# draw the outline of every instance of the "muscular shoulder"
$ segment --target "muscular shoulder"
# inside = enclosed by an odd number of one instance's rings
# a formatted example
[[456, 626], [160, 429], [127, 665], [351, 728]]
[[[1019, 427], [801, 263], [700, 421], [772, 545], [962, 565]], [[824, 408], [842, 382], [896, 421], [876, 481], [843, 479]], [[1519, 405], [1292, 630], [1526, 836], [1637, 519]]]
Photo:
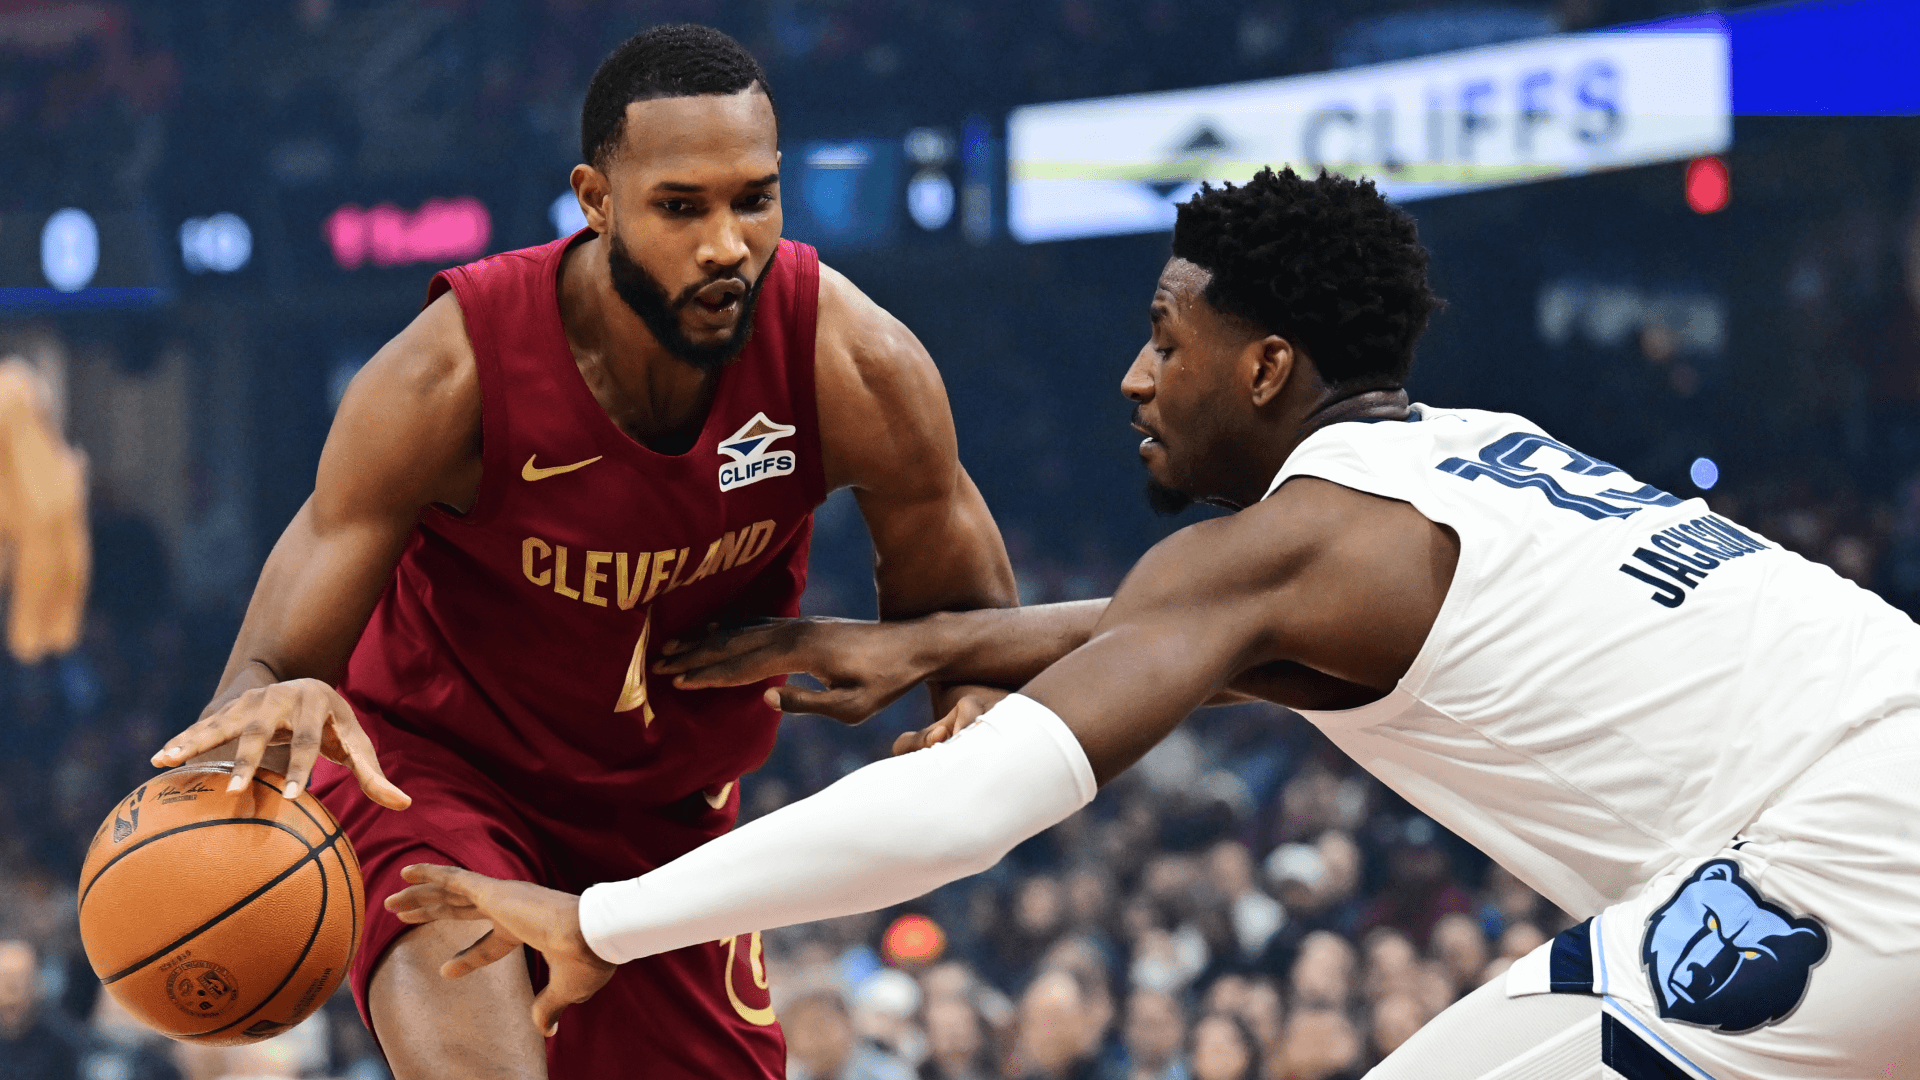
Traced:
[[455, 295], [449, 291], [432, 302], [404, 329], [376, 353], [351, 382], [337, 412], [323, 456], [316, 496], [324, 498], [332, 491], [359, 498], [417, 507], [439, 502], [460, 507], [470, 504], [478, 484], [481, 396], [476, 362]]
[[818, 406], [829, 488], [927, 484], [943, 491], [952, 483], [957, 454], [949, 405], [940, 375], [927, 351], [910, 330], [837, 271], [821, 265], [815, 363]]
[[1161, 542], [1141, 560], [1123, 587], [1151, 606], [1203, 610], [1208, 621], [1245, 623], [1248, 638], [1263, 641], [1262, 659], [1296, 662], [1358, 685], [1389, 689], [1411, 664], [1445, 599], [1458, 557], [1458, 539], [1405, 502], [1381, 498], [1314, 477], [1293, 479], [1264, 501], [1232, 516], [1196, 524]]

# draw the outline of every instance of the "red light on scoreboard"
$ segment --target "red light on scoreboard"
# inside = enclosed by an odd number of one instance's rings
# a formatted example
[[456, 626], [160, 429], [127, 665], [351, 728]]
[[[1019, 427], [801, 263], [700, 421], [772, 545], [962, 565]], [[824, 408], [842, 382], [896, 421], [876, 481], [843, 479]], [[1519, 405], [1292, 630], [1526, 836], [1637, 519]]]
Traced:
[[430, 200], [411, 213], [386, 202], [366, 210], [356, 205], [341, 206], [328, 216], [323, 227], [336, 262], [344, 269], [354, 269], [369, 261], [380, 267], [423, 262], [448, 262], [474, 258], [484, 253], [491, 236], [490, 215], [477, 198], [467, 196]]
[[1685, 175], [1685, 197], [1690, 208], [1701, 214], [1709, 214], [1724, 209], [1730, 198], [1730, 173], [1724, 160], [1717, 156], [1707, 156], [1694, 159], [1688, 163]]

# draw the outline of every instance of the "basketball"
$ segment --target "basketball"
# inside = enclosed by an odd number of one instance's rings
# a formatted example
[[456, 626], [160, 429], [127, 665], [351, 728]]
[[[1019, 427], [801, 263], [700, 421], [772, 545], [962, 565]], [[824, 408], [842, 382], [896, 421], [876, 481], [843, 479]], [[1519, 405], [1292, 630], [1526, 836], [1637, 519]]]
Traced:
[[79, 884], [78, 911], [84, 952], [108, 993], [146, 1025], [174, 1039], [217, 1045], [246, 1044], [284, 1032], [319, 1008], [342, 981], [363, 929], [364, 888], [357, 857], [328, 809], [306, 792], [289, 801], [281, 793], [284, 777], [261, 769], [246, 790], [228, 793], [228, 763], [191, 764], [160, 774], [122, 799], [98, 829], [87, 852]]

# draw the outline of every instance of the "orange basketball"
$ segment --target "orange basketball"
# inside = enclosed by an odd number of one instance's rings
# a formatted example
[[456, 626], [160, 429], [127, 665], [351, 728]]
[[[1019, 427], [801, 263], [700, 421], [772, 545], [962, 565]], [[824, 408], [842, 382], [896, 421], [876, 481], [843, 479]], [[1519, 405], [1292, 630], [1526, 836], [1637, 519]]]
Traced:
[[220, 1045], [248, 1043], [283, 1032], [322, 1005], [341, 982], [361, 935], [365, 889], [354, 850], [331, 814], [306, 791], [290, 802], [281, 795], [284, 777], [261, 769], [246, 791], [227, 793], [231, 770], [226, 763], [199, 763], [172, 769], [143, 784], [118, 804], [91, 841], [79, 884], [79, 918], [84, 951], [107, 991], [146, 1025], [174, 1039]]

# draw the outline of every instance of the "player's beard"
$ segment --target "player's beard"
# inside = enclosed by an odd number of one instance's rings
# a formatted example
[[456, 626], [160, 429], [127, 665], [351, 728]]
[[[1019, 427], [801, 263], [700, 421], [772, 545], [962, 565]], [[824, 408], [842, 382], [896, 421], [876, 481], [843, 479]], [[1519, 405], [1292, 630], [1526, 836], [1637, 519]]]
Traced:
[[631, 257], [618, 237], [608, 236], [608, 262], [614, 290], [669, 353], [703, 371], [716, 372], [735, 359], [751, 339], [755, 304], [772, 262], [746, 289], [732, 335], [727, 340], [708, 344], [694, 342], [683, 331], [680, 314], [700, 290], [717, 281], [738, 275], [718, 274], [690, 285], [676, 297], [670, 299], [664, 286]]
[[1174, 516], [1191, 507], [1196, 500], [1189, 494], [1149, 477], [1146, 483], [1146, 495], [1150, 506], [1155, 513], [1162, 516]]

